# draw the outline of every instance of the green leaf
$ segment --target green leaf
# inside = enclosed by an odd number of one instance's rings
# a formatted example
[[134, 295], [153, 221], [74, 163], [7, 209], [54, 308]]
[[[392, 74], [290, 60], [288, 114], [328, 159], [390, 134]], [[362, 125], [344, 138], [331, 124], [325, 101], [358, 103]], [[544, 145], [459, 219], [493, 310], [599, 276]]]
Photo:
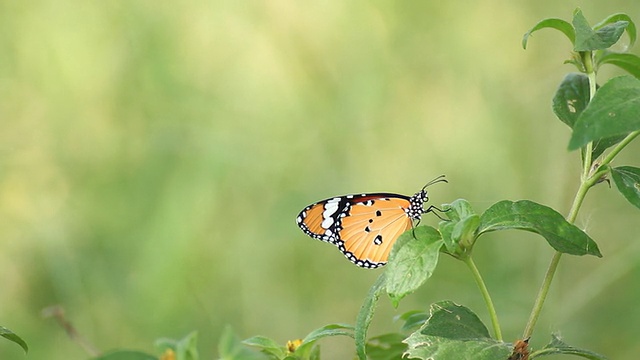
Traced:
[[430, 315], [424, 325], [418, 332], [423, 335], [428, 335], [461, 340], [483, 338], [490, 338], [489, 331], [475, 313], [466, 307], [447, 300], [434, 303], [430, 306]]
[[427, 226], [420, 226], [407, 231], [398, 238], [390, 254], [386, 272], [386, 290], [396, 308], [401, 299], [421, 286], [432, 274], [437, 264], [440, 251], [443, 244], [440, 234], [435, 228]]
[[348, 336], [354, 339], [354, 332], [353, 334], [354, 327], [348, 324], [329, 324], [313, 331], [306, 336], [302, 341], [301, 345], [296, 349], [295, 354], [304, 354], [311, 353], [311, 349], [316, 341], [320, 339], [325, 337], [336, 336]]
[[468, 201], [464, 199], [455, 199], [452, 203], [443, 205], [443, 207], [446, 211], [445, 212], [446, 216], [453, 222], [456, 222], [476, 214], [472, 207]]
[[25, 353], [28, 353], [28, 346], [26, 342], [19, 336], [7, 328], [2, 326], [0, 326], [0, 336], [1, 336], [19, 345], [23, 349]]
[[198, 360], [199, 356], [197, 348], [197, 332], [194, 331], [186, 336], [182, 339], [178, 340], [163, 338], [156, 340], [155, 345], [158, 348], [163, 351], [167, 349], [171, 349], [175, 352], [176, 360]]
[[337, 324], [332, 324], [326, 325], [309, 333], [303, 340], [303, 344], [316, 341], [320, 339], [325, 337], [336, 336], [345, 336], [354, 337], [353, 330], [354, 330], [354, 326], [347, 324], [335, 323]]
[[243, 346], [241, 341], [234, 333], [228, 325], [223, 331], [218, 343], [218, 354], [221, 360], [263, 360], [267, 357], [260, 353], [254, 352]]
[[598, 67], [605, 64], [611, 64], [617, 66], [632, 75], [636, 78], [640, 78], [640, 59], [637, 55], [625, 53], [616, 53], [607, 51], [603, 51], [603, 53], [598, 56], [596, 60]]
[[523, 48], [526, 49], [528, 39], [532, 34], [534, 32], [544, 28], [552, 28], [560, 31], [565, 34], [572, 44], [576, 43], [575, 42], [575, 32], [573, 26], [565, 20], [553, 18], [549, 18], [543, 20], [539, 22], [532, 28], [528, 32], [524, 34], [523, 38], [522, 43]]
[[518, 229], [533, 232], [542, 235], [554, 249], [560, 252], [575, 255], [589, 255], [602, 256], [595, 242], [585, 233], [574, 225], [566, 221], [562, 215], [550, 208], [531, 201], [524, 200], [516, 202], [505, 200], [493, 205], [481, 215], [481, 223], [479, 229], [479, 234], [497, 230]]
[[356, 352], [360, 360], [367, 360], [366, 351], [366, 338], [368, 329], [373, 317], [376, 306], [380, 296], [385, 289], [386, 280], [385, 276], [386, 272], [383, 272], [378, 278], [374, 284], [370, 289], [360, 310], [357, 317], [354, 335], [356, 347]]
[[553, 111], [560, 120], [572, 128], [578, 117], [587, 106], [589, 102], [590, 92], [588, 77], [584, 74], [578, 73], [570, 73], [563, 79], [556, 92], [553, 99]]
[[531, 359], [540, 357], [545, 356], [559, 354], [570, 355], [574, 355], [593, 360], [608, 360], [605, 356], [599, 354], [588, 350], [578, 348], [568, 345], [561, 340], [557, 334], [552, 334], [552, 341], [543, 348], [530, 354]]
[[259, 349], [264, 353], [273, 355], [279, 359], [285, 357], [286, 351], [283, 346], [280, 345], [273, 340], [269, 338], [262, 336], [255, 336], [250, 338], [249, 338], [242, 341], [243, 344], [249, 346], [254, 347]]
[[402, 356], [407, 347], [403, 342], [405, 336], [398, 333], [390, 333], [371, 338], [367, 343], [367, 355], [369, 360], [393, 360], [402, 359]]
[[300, 355], [303, 357], [311, 356], [314, 351], [321, 351], [315, 345], [316, 341], [329, 336], [348, 336], [352, 338], [354, 337], [353, 333], [354, 327], [348, 324], [330, 324], [324, 326], [309, 333], [302, 341], [302, 342], [295, 352], [296, 355]]
[[464, 244], [468, 245], [472, 243], [478, 225], [473, 223], [477, 221], [477, 215], [469, 203], [469, 202], [463, 199], [458, 199], [450, 204], [443, 206], [446, 210], [446, 215], [450, 221], [441, 221], [439, 224], [439, 229], [447, 251], [451, 255], [459, 254], [467, 249], [460, 246], [459, 242], [464, 240]]
[[488, 330], [477, 316], [469, 309], [449, 301], [442, 301], [431, 305], [429, 318], [421, 329], [413, 333], [405, 341], [408, 345], [407, 353], [410, 358], [415, 357], [422, 359], [438, 359], [483, 360], [506, 359], [511, 353], [510, 345], [491, 339]]
[[480, 217], [474, 214], [459, 221], [454, 227], [451, 236], [453, 240], [457, 242], [467, 246], [467, 247], [472, 245], [480, 222]]
[[609, 23], [594, 31], [588, 23], [581, 10], [577, 9], [574, 13], [573, 21], [572, 21], [576, 36], [574, 46], [574, 51], [580, 52], [607, 49], [616, 43], [624, 32], [629, 23], [626, 21], [617, 21], [613, 23]]
[[93, 358], [93, 360], [158, 360], [158, 357], [152, 355], [137, 351], [125, 350], [117, 350], [110, 352], [100, 356]]
[[582, 113], [574, 125], [574, 130], [569, 143], [569, 150], [574, 150], [580, 148], [589, 142], [616, 136], [621, 136], [640, 129], [640, 80], [630, 76], [622, 76], [611, 79], [599, 89], [587, 107]]
[[615, 184], [619, 191], [630, 203], [640, 209], [640, 168], [628, 166], [622, 166], [620, 167], [611, 168], [611, 174]]
[[629, 47], [633, 46], [636, 40], [636, 28], [635, 24], [632, 20], [627, 14], [622, 13], [618, 13], [609, 16], [602, 21], [595, 25], [592, 29], [597, 30], [603, 27], [608, 24], [617, 23], [615, 22], [623, 21], [628, 22], [628, 27], [627, 25], [626, 30], [630, 40]]

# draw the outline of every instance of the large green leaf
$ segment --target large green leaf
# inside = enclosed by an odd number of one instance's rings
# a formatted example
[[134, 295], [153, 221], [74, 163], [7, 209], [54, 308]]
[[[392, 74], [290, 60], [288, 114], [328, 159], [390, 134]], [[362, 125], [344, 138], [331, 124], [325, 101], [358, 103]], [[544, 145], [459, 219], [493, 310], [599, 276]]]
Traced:
[[497, 230], [518, 229], [537, 233], [544, 237], [553, 248], [560, 252], [575, 255], [589, 255], [602, 256], [595, 242], [585, 233], [574, 225], [566, 221], [562, 215], [550, 208], [528, 200], [516, 201], [503, 200], [493, 205], [482, 214], [479, 230], [479, 234]]
[[1, 336], [17, 344], [22, 347], [26, 354], [28, 351], [28, 346], [26, 342], [19, 336], [6, 327], [0, 326], [0, 336]]
[[573, 26], [565, 20], [554, 18], [548, 18], [539, 22], [532, 28], [528, 32], [524, 34], [522, 41], [522, 45], [525, 50], [530, 36], [536, 31], [546, 28], [552, 28], [558, 30], [566, 35], [573, 45], [575, 42], [575, 32]]
[[434, 228], [429, 226], [419, 226], [402, 234], [395, 243], [390, 255], [386, 271], [386, 289], [393, 303], [396, 307], [401, 299], [414, 291], [424, 283], [432, 274], [437, 264], [440, 252], [443, 242], [439, 232]]
[[449, 301], [442, 301], [431, 305], [429, 318], [421, 329], [415, 332], [404, 341], [408, 346], [407, 354], [409, 358], [431, 359], [484, 360], [506, 359], [511, 353], [510, 345], [491, 339], [488, 330], [477, 316], [470, 309]]
[[356, 352], [360, 360], [367, 360], [366, 349], [366, 338], [369, 326], [373, 318], [374, 312], [380, 296], [384, 292], [386, 283], [386, 272], [383, 272], [378, 278], [374, 284], [370, 289], [360, 310], [357, 316], [354, 335], [355, 338]]
[[575, 123], [573, 133], [569, 143], [569, 150], [574, 150], [580, 148], [590, 142], [616, 136], [621, 136], [640, 129], [640, 80], [630, 76], [620, 76], [612, 79], [603, 85], [596, 93], [594, 97]]
[[623, 166], [619, 167], [611, 168], [611, 174], [617, 188], [630, 203], [640, 209], [640, 168], [628, 166]]
[[595, 30], [588, 23], [581, 10], [577, 9], [574, 13], [573, 21], [572, 21], [576, 36], [573, 50], [578, 52], [599, 50], [608, 48], [615, 44], [620, 38], [629, 24], [629, 22], [621, 20], [612, 23], [608, 23]]

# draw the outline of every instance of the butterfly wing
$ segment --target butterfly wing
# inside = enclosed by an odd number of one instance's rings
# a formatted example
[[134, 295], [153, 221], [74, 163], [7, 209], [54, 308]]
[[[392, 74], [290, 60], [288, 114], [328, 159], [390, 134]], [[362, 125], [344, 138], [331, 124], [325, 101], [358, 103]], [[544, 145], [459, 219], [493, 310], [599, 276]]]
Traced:
[[342, 219], [336, 245], [352, 262], [361, 267], [374, 268], [384, 265], [395, 242], [401, 234], [412, 227], [412, 220], [407, 214], [406, 210], [410, 204], [408, 198], [401, 195], [381, 194], [385, 196], [366, 196], [353, 203], [350, 207], [348, 216]]
[[300, 228], [308, 235], [314, 238], [334, 244], [350, 260], [358, 266], [369, 268], [375, 268], [386, 264], [389, 253], [393, 245], [401, 233], [411, 228], [412, 220], [407, 212], [411, 205], [410, 198], [403, 195], [381, 193], [377, 194], [349, 195], [323, 200], [307, 207], [297, 216], [297, 222]]
[[347, 215], [349, 205], [349, 196], [343, 196], [324, 200], [318, 202], [308, 206], [300, 212], [296, 220], [299, 227], [310, 237], [335, 244], [337, 239], [341, 219]]

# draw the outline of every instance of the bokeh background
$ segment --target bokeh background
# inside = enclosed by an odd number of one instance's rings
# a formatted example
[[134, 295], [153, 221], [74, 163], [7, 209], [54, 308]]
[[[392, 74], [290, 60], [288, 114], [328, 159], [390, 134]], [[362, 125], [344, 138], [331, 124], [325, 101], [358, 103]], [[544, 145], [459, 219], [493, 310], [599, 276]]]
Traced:
[[[295, 225], [294, 217], [307, 203], [338, 194], [379, 191], [412, 194], [437, 175], [446, 174], [450, 182], [429, 188], [435, 205], [466, 197], [479, 212], [501, 199], [530, 199], [567, 212], [579, 179], [578, 153], [567, 153], [568, 128], [554, 117], [550, 105], [554, 90], [571, 67], [561, 63], [570, 56], [570, 43], [559, 33], [549, 30], [534, 34], [526, 51], [520, 46], [523, 33], [545, 16], [568, 19], [579, 5], [592, 24], [615, 12], [625, 12], [640, 22], [640, 6], [633, 1], [374, 1], [297, 2], [293, 1], [66, 1], [36, 0], [2, 2], [0, 11], [0, 323], [26, 338], [32, 350], [26, 357], [15, 344], [0, 340], [0, 359], [83, 359], [89, 357], [54, 321], [41, 316], [42, 309], [58, 303], [80, 333], [101, 350], [129, 348], [153, 352], [153, 340], [162, 337], [179, 338], [197, 329], [203, 359], [217, 358], [216, 341], [227, 324], [242, 338], [260, 334], [284, 343], [330, 322], [352, 323], [368, 289], [380, 272], [353, 267], [335, 248], [306, 237]], [[565, 256], [531, 345], [540, 348], [559, 329], [567, 342], [620, 359], [638, 357], [640, 213], [604, 183], [591, 191], [577, 221], [599, 244], [605, 258]], [[521, 334], [552, 251], [541, 238], [518, 231], [483, 237], [474, 254], [496, 303], [506, 339], [514, 340]], [[371, 336], [399, 329], [392, 316], [414, 309], [426, 309], [433, 302], [447, 298], [472, 308], [488, 323], [485, 308], [468, 271], [454, 259], [443, 257], [431, 281], [394, 310], [384, 298], [371, 327]], [[353, 355], [352, 340], [335, 338], [322, 341], [325, 359], [350, 359]], [[640, 166], [639, 145], [634, 143], [615, 163]], [[621, 72], [606, 68], [600, 80]], [[428, 216], [422, 222], [435, 225], [438, 219]]]

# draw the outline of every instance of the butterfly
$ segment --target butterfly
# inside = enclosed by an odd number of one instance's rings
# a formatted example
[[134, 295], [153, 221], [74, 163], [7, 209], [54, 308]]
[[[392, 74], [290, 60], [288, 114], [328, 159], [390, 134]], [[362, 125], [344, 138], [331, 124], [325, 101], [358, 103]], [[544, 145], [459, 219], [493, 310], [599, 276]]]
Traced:
[[420, 221], [422, 214], [441, 210], [432, 205], [425, 209], [423, 204], [428, 201], [426, 187], [439, 182], [447, 182], [443, 174], [428, 183], [419, 191], [410, 197], [404, 195], [388, 193], [368, 193], [356, 195], [347, 195], [334, 197], [317, 202], [306, 207], [299, 213], [296, 219], [297, 224], [303, 232], [311, 237], [335, 245], [353, 263], [364, 268], [375, 268], [385, 265], [393, 245], [400, 235], [414, 226], [414, 221]]

